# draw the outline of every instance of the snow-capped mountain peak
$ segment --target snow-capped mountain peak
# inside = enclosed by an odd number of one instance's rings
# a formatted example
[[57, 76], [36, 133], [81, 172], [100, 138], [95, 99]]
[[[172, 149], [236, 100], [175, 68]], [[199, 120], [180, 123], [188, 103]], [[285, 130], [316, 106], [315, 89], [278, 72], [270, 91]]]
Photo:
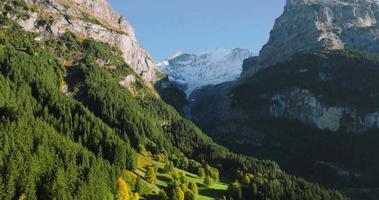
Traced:
[[196, 89], [209, 85], [213, 85], [237, 79], [240, 75], [242, 71], [242, 66], [243, 60], [254, 55], [249, 50], [236, 48], [237, 49], [226, 49], [220, 48], [213, 51], [204, 53], [194, 54], [178, 52], [161, 62], [157, 63], [157, 65], [162, 71], [168, 75], [169, 80], [184, 88], [187, 95], [191, 94]]
[[167, 59], [170, 59], [168, 60], [173, 59], [184, 54], [182, 51], [178, 51], [176, 52]]

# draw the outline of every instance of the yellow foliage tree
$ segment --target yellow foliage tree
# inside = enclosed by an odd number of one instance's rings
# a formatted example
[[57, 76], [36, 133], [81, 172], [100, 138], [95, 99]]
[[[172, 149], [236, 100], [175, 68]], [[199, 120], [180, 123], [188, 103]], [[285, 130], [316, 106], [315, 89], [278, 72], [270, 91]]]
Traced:
[[128, 185], [124, 180], [122, 177], [119, 177], [117, 181], [118, 190], [119, 196], [119, 200], [130, 200], [129, 189]]
[[180, 187], [175, 187], [173, 190], [172, 194], [172, 198], [170, 199], [175, 200], [184, 200], [185, 196], [184, 192], [182, 191]]
[[25, 194], [23, 194], [17, 199], [20, 200], [26, 200], [27, 199]]
[[139, 200], [140, 198], [139, 194], [136, 192], [133, 194], [133, 200]]

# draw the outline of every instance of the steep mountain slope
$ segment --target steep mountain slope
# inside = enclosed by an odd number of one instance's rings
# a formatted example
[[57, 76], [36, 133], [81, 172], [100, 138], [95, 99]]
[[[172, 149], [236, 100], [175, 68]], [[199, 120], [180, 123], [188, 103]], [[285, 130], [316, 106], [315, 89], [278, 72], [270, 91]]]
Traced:
[[43, 0], [26, 0], [26, 2], [32, 5], [32, 9], [29, 14], [30, 17], [26, 19], [19, 19], [18, 21], [23, 28], [28, 31], [39, 32], [45, 38], [55, 37], [61, 35], [69, 30], [82, 38], [92, 38], [98, 41], [110, 44], [119, 48], [125, 61], [133, 68], [133, 70], [145, 80], [149, 81], [153, 81], [157, 79], [159, 75], [158, 70], [153, 63], [147, 51], [140, 46], [137, 41], [133, 29], [123, 17], [114, 12], [106, 0], [87, 1], [85, 0], [51, 0], [47, 1]]
[[376, 114], [379, 108], [377, 104], [377, 75], [379, 71], [379, 58], [367, 56], [359, 53], [348, 51], [327, 51], [323, 52], [295, 55], [291, 60], [264, 69], [253, 76], [232, 84], [223, 84], [216, 86], [204, 88], [193, 93], [189, 117], [214, 138], [218, 142], [236, 151], [247, 154], [275, 160], [288, 171], [322, 183], [337, 186], [364, 187], [377, 187], [379, 161], [376, 156], [379, 139], [377, 134], [378, 128]]
[[379, 52], [379, 43], [378, 39], [379, 33], [379, 26], [378, 22], [379, 10], [379, 6], [377, 0], [287, 0], [283, 13], [277, 20], [271, 32], [269, 41], [260, 51], [259, 61], [252, 66], [252, 74], [260, 68], [264, 68], [276, 63], [287, 59], [296, 53], [312, 51], [322, 49], [334, 50], [349, 49], [353, 49], [368, 53], [375, 53]]
[[[213, 181], [218, 177], [218, 171], [208, 165], [217, 166], [223, 175], [230, 170], [242, 169], [250, 173], [257, 174], [257, 181], [262, 190], [256, 194], [266, 199], [272, 196], [282, 199], [290, 196], [296, 199], [315, 199], [320, 196], [324, 199], [347, 199], [338, 193], [285, 174], [274, 162], [257, 160], [251, 157], [236, 154], [215, 143], [193, 124], [183, 118], [157, 96], [155, 91], [145, 82], [125, 60], [125, 52], [112, 45], [100, 42], [90, 37], [82, 37], [69, 29], [60, 35], [44, 35], [48, 32], [27, 32], [19, 24], [34, 18], [40, 19], [46, 16], [44, 10], [45, 1], [32, 2], [19, 0], [6, 0], [0, 2], [0, 144], [0, 199], [125, 199], [129, 196], [138, 197], [138, 193], [130, 190], [125, 182], [127, 170], [136, 172], [137, 149], [139, 153], [148, 155], [175, 165], [186, 170], [197, 170], [205, 166], [206, 179]], [[175, 191], [181, 191], [178, 180], [167, 180], [166, 187], [161, 188], [171, 195]], [[73, 4], [78, 13], [89, 2], [93, 3], [97, 1], [83, 1], [79, 9]], [[41, 20], [38, 24], [50, 25], [54, 22]], [[152, 166], [148, 169], [153, 175], [156, 167]], [[146, 176], [145, 181], [150, 180], [150, 176]], [[86, 18], [91, 21], [97, 18]], [[71, 9], [70, 5], [64, 6]]]
[[201, 54], [178, 54], [156, 65], [168, 76], [169, 81], [183, 89], [187, 95], [191, 94], [193, 90], [209, 85], [214, 85], [235, 80], [239, 77], [242, 71], [242, 61], [247, 58], [253, 55], [251, 52], [245, 49], [218, 49], [212, 52]]
[[[379, 44], [377, 40], [377, 1], [311, 0], [288, 0], [283, 13], [277, 20], [266, 45], [262, 48], [260, 55], [244, 60], [242, 78], [232, 82], [202, 88], [192, 92], [185, 114], [218, 142], [238, 152], [275, 160], [288, 171], [315, 181], [339, 187], [375, 188], [379, 186], [378, 177], [379, 161], [376, 156], [379, 139], [376, 133], [378, 129], [378, 110], [379, 112], [377, 82], [379, 59], [375, 54], [379, 54]], [[350, 195], [367, 200], [369, 195], [359, 192]]]

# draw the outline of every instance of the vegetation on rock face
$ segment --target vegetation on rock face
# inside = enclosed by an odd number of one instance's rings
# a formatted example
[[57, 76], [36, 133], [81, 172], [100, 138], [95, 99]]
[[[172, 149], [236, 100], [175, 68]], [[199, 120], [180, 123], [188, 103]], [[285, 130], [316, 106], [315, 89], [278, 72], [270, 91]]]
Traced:
[[[378, 179], [378, 172], [379, 162], [376, 155], [379, 138], [375, 130], [370, 130], [359, 134], [353, 133], [342, 126], [337, 132], [323, 131], [309, 125], [293, 120], [262, 116], [263, 108], [270, 104], [270, 97], [274, 94], [293, 88], [297, 88], [309, 90], [322, 102], [328, 105], [357, 109], [361, 114], [377, 111], [379, 107], [379, 92], [377, 88], [379, 72], [379, 58], [347, 50], [343, 51], [321, 52], [294, 56], [291, 60], [276, 65], [259, 72], [256, 76], [252, 77], [241, 83], [233, 90], [235, 109], [242, 110], [249, 115], [249, 120], [234, 123], [244, 124], [251, 129], [265, 134], [265, 142], [260, 146], [253, 145], [255, 155], [276, 160], [287, 170], [298, 175], [306, 177], [316, 181], [336, 186], [369, 187], [375, 187], [379, 184]], [[241, 152], [251, 152], [252, 144], [247, 148], [240, 148]], [[226, 146], [232, 147], [233, 143]]]
[[306, 89], [310, 91], [315, 95], [322, 98], [323, 102], [331, 106], [336, 105], [357, 108], [364, 112], [375, 111], [379, 106], [379, 91], [376, 86], [379, 82], [377, 78], [379, 74], [379, 58], [347, 50], [341, 51], [329, 51], [295, 55], [290, 61], [280, 63], [261, 71], [256, 75], [240, 83], [233, 91], [235, 95], [235, 105], [247, 107], [249, 103], [250, 111], [264, 107], [268, 102], [270, 95], [289, 88], [297, 88]]
[[[125, 169], [137, 173], [137, 154], [135, 149], [143, 145], [146, 155], [172, 162], [174, 166], [188, 171], [199, 172], [199, 167], [204, 168], [204, 176], [216, 183], [219, 178], [219, 170], [223, 173], [240, 168], [253, 173], [275, 174], [297, 183], [297, 179], [284, 174], [274, 162], [258, 160], [250, 157], [238, 155], [216, 144], [192, 123], [184, 119], [172, 108], [159, 99], [130, 68], [123, 60], [118, 50], [107, 45], [90, 39], [81, 39], [70, 33], [42, 42], [36, 41], [37, 34], [25, 32], [12, 20], [0, 15], [0, 93], [0, 194], [0, 199], [15, 199], [20, 197], [30, 199], [139, 199], [141, 186], [135, 192], [124, 175]], [[174, 174], [166, 191], [168, 198], [187, 199], [196, 199], [197, 193], [196, 186], [186, 181], [186, 176]], [[132, 93], [118, 83], [127, 75], [135, 75], [136, 81], [130, 85], [138, 93]], [[154, 166], [147, 169], [145, 178], [151, 183], [156, 182], [158, 170]], [[328, 194], [332, 199], [338, 199], [340, 194], [324, 189], [309, 189], [316, 195]], [[304, 182], [305, 187], [315, 188], [313, 184]], [[208, 164], [218, 167], [212, 169]], [[67, 91], [61, 91], [67, 85]], [[161, 197], [166, 198], [162, 191]], [[264, 182], [263, 187], [269, 186]]]

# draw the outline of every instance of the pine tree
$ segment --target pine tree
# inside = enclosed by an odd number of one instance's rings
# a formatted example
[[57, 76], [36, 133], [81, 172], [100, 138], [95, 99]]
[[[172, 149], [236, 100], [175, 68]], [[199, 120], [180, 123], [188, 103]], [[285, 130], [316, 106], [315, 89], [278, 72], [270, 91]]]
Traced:
[[172, 161], [168, 161], [165, 163], [164, 170], [167, 174], [168, 173], [172, 172], [174, 169], [174, 163], [173, 165]]
[[146, 171], [145, 175], [146, 181], [150, 183], [154, 183], [156, 179], [156, 170], [154, 166], [148, 166], [147, 168], [146, 166]]
[[205, 169], [203, 167], [199, 167], [198, 170], [198, 176], [202, 178], [205, 177]]
[[183, 199], [188, 200], [196, 200], [197, 198], [193, 191], [189, 190], [186, 192], [185, 193], [185, 198]]
[[162, 200], [168, 200], [168, 197], [165, 191], [161, 189], [161, 191], [160, 189], [158, 196], [159, 194], [159, 199]]
[[135, 187], [134, 191], [138, 193], [141, 193], [143, 188], [142, 181], [141, 177], [139, 175], [136, 180]]

